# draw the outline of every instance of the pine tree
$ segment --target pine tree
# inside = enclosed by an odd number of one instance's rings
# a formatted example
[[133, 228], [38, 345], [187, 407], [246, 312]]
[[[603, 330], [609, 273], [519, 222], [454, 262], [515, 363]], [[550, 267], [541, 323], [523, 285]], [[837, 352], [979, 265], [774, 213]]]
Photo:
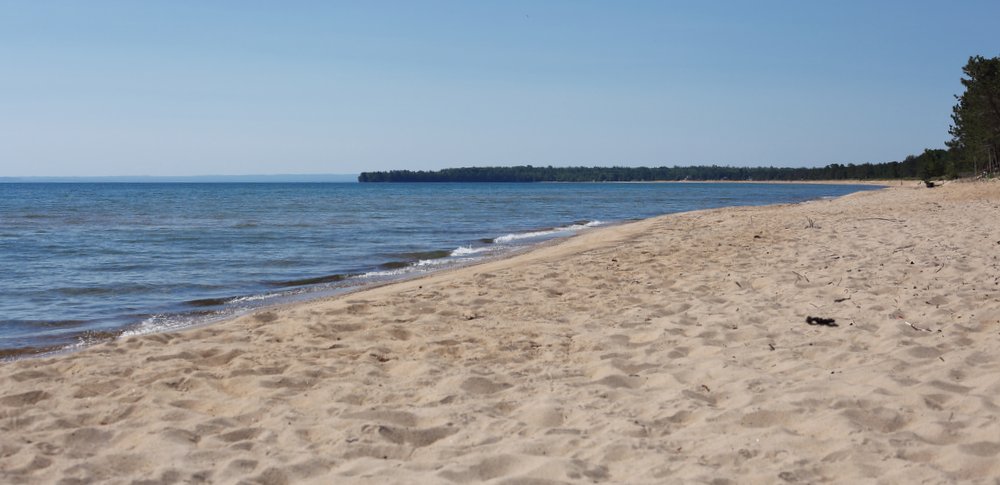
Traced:
[[1000, 164], [997, 159], [1000, 154], [1000, 56], [988, 59], [979, 56], [971, 57], [962, 72], [968, 77], [960, 80], [967, 90], [960, 96], [956, 96], [958, 103], [954, 106], [952, 115], [953, 123], [949, 131], [953, 138], [948, 144], [951, 149], [959, 154], [962, 160], [959, 168], [967, 170], [984, 171], [995, 173], [1000, 169]]

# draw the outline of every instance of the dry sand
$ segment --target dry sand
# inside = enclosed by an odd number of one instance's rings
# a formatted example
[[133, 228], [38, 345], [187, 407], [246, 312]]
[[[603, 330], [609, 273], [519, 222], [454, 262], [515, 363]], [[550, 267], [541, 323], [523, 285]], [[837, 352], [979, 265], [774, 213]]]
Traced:
[[[714, 210], [661, 217], [592, 232], [524, 255], [327, 300], [277, 308], [200, 329], [125, 339], [68, 355], [0, 364], [0, 482], [77, 482], [448, 483], [667, 482], [757, 483], [993, 481], [1000, 471], [1000, 184], [952, 183], [940, 188], [899, 187], [795, 205]], [[806, 325], [806, 316], [833, 317], [839, 327]]]

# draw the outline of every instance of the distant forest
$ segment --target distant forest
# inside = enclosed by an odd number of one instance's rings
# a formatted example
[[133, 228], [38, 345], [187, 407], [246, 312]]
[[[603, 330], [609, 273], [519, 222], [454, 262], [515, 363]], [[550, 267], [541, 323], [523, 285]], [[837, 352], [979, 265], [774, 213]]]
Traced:
[[505, 167], [475, 167], [453, 168], [436, 171], [417, 171], [401, 170], [360, 173], [358, 182], [624, 182], [629, 181], [744, 180], [771, 181], [873, 179], [926, 178], [937, 177], [946, 170], [949, 162], [947, 150], [926, 150], [921, 156], [908, 157], [905, 161], [876, 164], [833, 164], [820, 168], [735, 167], [721, 166], [657, 167], [550, 167], [521, 166]]
[[358, 182], [595, 182], [717, 180], [799, 181], [804, 180], [929, 179], [992, 175], [1000, 171], [1000, 57], [988, 58], [973, 56], [962, 70], [965, 76], [960, 80], [966, 90], [961, 96], [956, 96], [957, 103], [953, 109], [950, 141], [946, 143], [948, 149], [928, 149], [919, 155], [907, 157], [903, 160], [883, 163], [831, 164], [821, 168], [799, 168], [708, 166], [670, 167], [537, 167], [533, 166], [452, 168], [436, 171], [419, 171], [401, 170], [360, 173]]

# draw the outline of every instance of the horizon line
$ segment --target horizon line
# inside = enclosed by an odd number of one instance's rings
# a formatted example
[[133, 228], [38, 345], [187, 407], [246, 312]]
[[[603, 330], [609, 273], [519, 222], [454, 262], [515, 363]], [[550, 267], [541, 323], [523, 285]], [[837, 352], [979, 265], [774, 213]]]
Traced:
[[148, 182], [181, 181], [193, 182], [256, 181], [314, 182], [337, 182], [356, 181], [360, 173], [318, 173], [314, 174], [252, 174], [230, 175], [217, 174], [209, 175], [111, 175], [75, 176], [0, 176], [0, 183], [23, 182]]

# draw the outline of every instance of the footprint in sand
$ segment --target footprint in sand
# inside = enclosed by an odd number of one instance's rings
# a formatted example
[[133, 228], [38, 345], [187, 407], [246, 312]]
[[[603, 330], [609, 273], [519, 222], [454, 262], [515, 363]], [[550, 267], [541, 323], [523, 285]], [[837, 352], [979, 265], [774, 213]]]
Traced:
[[481, 394], [479, 395], [491, 394], [508, 389], [511, 385], [503, 383], [498, 383], [483, 377], [472, 377], [465, 380], [461, 385], [461, 389], [471, 394]]
[[1000, 443], [994, 442], [982, 441], [974, 443], [960, 445], [959, 449], [964, 453], [981, 457], [992, 457], [1000, 454]]
[[790, 411], [779, 411], [761, 410], [745, 414], [741, 419], [741, 425], [752, 428], [763, 428], [783, 425], [794, 413]]
[[20, 407], [33, 405], [52, 396], [43, 391], [36, 390], [4, 397], [0, 399], [0, 404], [12, 407]]
[[436, 427], [419, 429], [385, 426], [380, 425], [377, 429], [378, 433], [382, 438], [399, 445], [408, 444], [416, 448], [428, 446], [440, 440], [458, 432], [458, 428], [447, 426], [440, 426]]

